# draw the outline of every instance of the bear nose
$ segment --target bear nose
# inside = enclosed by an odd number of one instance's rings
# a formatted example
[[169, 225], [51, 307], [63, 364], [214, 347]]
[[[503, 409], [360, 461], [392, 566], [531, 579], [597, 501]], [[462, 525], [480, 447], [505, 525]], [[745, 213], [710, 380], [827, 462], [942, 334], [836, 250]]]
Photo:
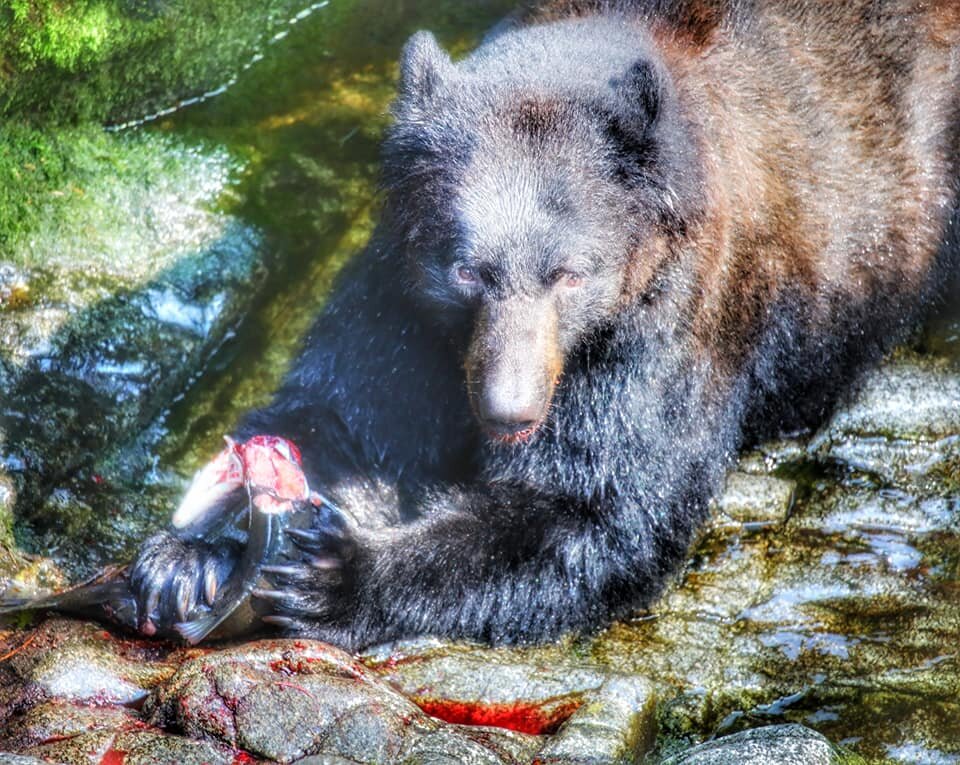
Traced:
[[519, 397], [506, 390], [494, 387], [485, 391], [478, 402], [479, 415], [485, 427], [496, 436], [507, 437], [535, 429], [541, 419], [542, 411], [541, 401], [535, 398]]

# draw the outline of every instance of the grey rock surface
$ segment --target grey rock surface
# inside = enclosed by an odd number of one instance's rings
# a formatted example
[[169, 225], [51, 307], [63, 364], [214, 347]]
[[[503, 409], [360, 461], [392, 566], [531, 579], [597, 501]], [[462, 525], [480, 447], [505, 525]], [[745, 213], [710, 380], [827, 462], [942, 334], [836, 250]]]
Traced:
[[835, 461], [856, 470], [876, 476], [881, 482], [911, 491], [934, 494], [956, 491], [960, 483], [960, 377], [952, 360], [927, 357], [902, 351], [895, 358], [864, 377], [851, 395], [849, 403], [841, 407], [811, 442], [810, 449], [817, 459]]
[[838, 765], [848, 761], [826, 738], [817, 732], [799, 725], [772, 725], [722, 737], [695, 747], [681, 755], [664, 760], [663, 765], [774, 765]]

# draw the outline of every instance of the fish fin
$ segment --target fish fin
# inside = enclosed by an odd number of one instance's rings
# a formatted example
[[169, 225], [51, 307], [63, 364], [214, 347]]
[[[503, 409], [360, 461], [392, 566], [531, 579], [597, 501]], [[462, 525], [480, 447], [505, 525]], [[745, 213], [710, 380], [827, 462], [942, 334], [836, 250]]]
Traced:
[[186, 622], [176, 623], [173, 628], [179, 635], [191, 645], [197, 644], [213, 631], [223, 619], [215, 614], [211, 613]]

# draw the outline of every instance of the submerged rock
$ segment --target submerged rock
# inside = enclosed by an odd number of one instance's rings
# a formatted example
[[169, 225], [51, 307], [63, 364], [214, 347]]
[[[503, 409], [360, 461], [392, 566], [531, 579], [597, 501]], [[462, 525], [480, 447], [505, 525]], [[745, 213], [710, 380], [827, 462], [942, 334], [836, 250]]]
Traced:
[[[0, 464], [16, 482], [19, 514], [53, 524], [60, 539], [46, 544], [76, 544], [75, 567], [121, 557], [130, 541], [143, 534], [144, 513], [121, 513], [110, 488], [130, 477], [142, 484], [149, 462], [111, 472], [111, 453], [130, 461], [125, 445], [183, 390], [248, 309], [267, 266], [263, 237], [252, 227], [218, 208], [225, 191], [243, 165], [223, 150], [187, 145], [157, 134], [130, 137], [108, 136], [78, 129], [60, 139], [73, 145], [65, 170], [68, 198], [37, 203], [49, 207], [42, 226], [8, 249], [2, 273], [8, 299], [0, 304], [0, 386], [5, 391], [0, 407]], [[96, 167], [88, 167], [85, 152], [103, 153]]]

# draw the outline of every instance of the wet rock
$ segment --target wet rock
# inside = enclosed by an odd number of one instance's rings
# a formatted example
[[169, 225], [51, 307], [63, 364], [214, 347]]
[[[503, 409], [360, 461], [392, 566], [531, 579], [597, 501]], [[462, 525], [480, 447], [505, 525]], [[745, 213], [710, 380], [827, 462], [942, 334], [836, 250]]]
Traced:
[[538, 761], [545, 763], [589, 764], [631, 762], [650, 746], [655, 731], [655, 697], [651, 684], [639, 677], [625, 675], [582, 662], [572, 662], [568, 654], [556, 647], [526, 653], [425, 642], [386, 647], [364, 657], [372, 669], [428, 712], [448, 722], [495, 725], [535, 734], [555, 733], [538, 753]]
[[[558, 765], [605, 765], [634, 762], [653, 745], [655, 712], [652, 687], [640, 679], [563, 659], [566, 650], [559, 647], [504, 652], [467, 646], [445, 645], [366, 656], [365, 663], [328, 645], [308, 640], [267, 640], [218, 649], [179, 649], [163, 642], [119, 639], [95, 625], [53, 618], [31, 632], [8, 633], [0, 662], [0, 749], [70, 763], [99, 763], [124, 756], [123, 762], [211, 763], [262, 760], [287, 763], [473, 763], [480, 765], [521, 765], [535, 760]], [[419, 681], [431, 687], [417, 687], [409, 698], [395, 686]], [[535, 723], [539, 734], [522, 731]], [[488, 672], [482, 675], [484, 655]]]
[[148, 730], [132, 731], [109, 731], [80, 733], [63, 740], [51, 740], [23, 751], [41, 758], [46, 762], [55, 762], [67, 765], [101, 765], [105, 763], [122, 763], [126, 765], [153, 765], [157, 763], [175, 763], [179, 765], [230, 765], [236, 761], [235, 753], [223, 750], [211, 743], [186, 739], [179, 736], [152, 732]]
[[799, 725], [778, 725], [754, 729], [723, 737], [693, 748], [679, 756], [666, 759], [663, 765], [771, 765], [836, 765], [858, 762], [859, 758], [853, 759], [837, 750], [826, 738], [815, 731]]
[[798, 527], [816, 529], [826, 534], [844, 535], [848, 539], [861, 534], [895, 534], [906, 539], [941, 532], [952, 532], [960, 529], [960, 498], [951, 495], [920, 497], [901, 490], [891, 489], [880, 491], [855, 486], [847, 488], [832, 487], [819, 492], [814, 503], [809, 503], [807, 511], [790, 519]]
[[16, 712], [46, 700], [60, 700], [76, 703], [115, 705], [137, 704], [147, 697], [150, 688], [172, 674], [175, 667], [166, 661], [171, 649], [163, 643], [119, 639], [94, 624], [59, 618], [48, 620], [28, 634], [10, 633], [11, 641], [4, 650], [5, 659], [0, 665], [0, 721]]
[[811, 452], [819, 459], [837, 462], [849, 468], [875, 476], [885, 484], [930, 494], [956, 490], [960, 485], [960, 371], [948, 360], [921, 356], [904, 351], [892, 360], [864, 377], [853, 393], [848, 404], [842, 406], [810, 444]]
[[311, 641], [263, 641], [196, 657], [184, 663], [173, 678], [148, 699], [143, 711], [149, 723], [164, 728], [172, 726], [192, 737], [210, 738], [269, 760], [292, 762], [314, 755], [334, 756], [361, 763], [438, 762], [463, 756], [461, 762], [524, 762], [541, 746], [537, 738], [510, 731], [487, 728], [446, 725], [428, 715], [348, 655], [329, 646]]
[[123, 730], [132, 730], [145, 727], [138, 719], [134, 711], [118, 706], [90, 706], [61, 699], [39, 703], [10, 718], [3, 730], [4, 747], [24, 751], [51, 743], [88, 734], [99, 734]]
[[598, 668], [570, 662], [559, 652], [533, 657], [534, 661], [511, 652], [493, 651], [479, 647], [451, 645], [433, 641], [417, 641], [382, 647], [365, 656], [365, 663], [380, 676], [433, 715], [454, 722], [473, 724], [492, 724], [538, 734], [555, 732], [583, 705], [588, 694], [599, 690], [609, 675]]
[[[7, 294], [21, 297], [0, 304], [0, 386], [6, 391], [0, 409], [0, 463], [16, 481], [18, 514], [56, 529], [57, 539], [37, 540], [36, 550], [68, 540], [64, 554], [82, 574], [126, 552], [125, 546], [144, 535], [145, 514], [119, 502], [113, 489], [151, 469], [150, 456], [129, 448], [128, 443], [186, 387], [239, 321], [256, 293], [266, 267], [262, 236], [254, 229], [215, 207], [241, 165], [225, 152], [183, 145], [159, 135], [126, 138], [96, 135], [79, 128], [73, 132], [65, 183], [82, 185], [82, 195], [37, 202], [50, 212], [29, 236], [9, 247], [3, 281]], [[84, 151], [99, 151], [115, 161], [92, 169], [83, 163]]]
[[50, 760], [44, 760], [28, 756], [15, 755], [4, 753], [2, 755], [4, 765], [46, 765]]
[[652, 746], [656, 734], [655, 713], [655, 695], [650, 685], [636, 677], [612, 677], [606, 681], [566, 723], [538, 754], [538, 763], [561, 765], [589, 765], [626, 764], [638, 762]]
[[133, 710], [100, 704], [94, 706], [58, 700], [38, 705], [11, 720], [1, 735], [2, 746], [41, 758], [45, 761], [82, 765], [99, 765], [103, 763], [134, 763], [145, 765], [162, 762], [184, 765], [225, 765], [235, 761], [233, 752], [207, 742], [195, 741], [154, 729], [142, 722]]
[[758, 475], [737, 470], [728, 474], [723, 492], [714, 503], [720, 514], [719, 518], [715, 517], [714, 522], [719, 523], [731, 521], [739, 523], [776, 523], [785, 521], [793, 504], [796, 487], [795, 481], [777, 478], [769, 475]]
[[764, 442], [741, 455], [737, 467], [737, 471], [753, 475], [769, 475], [783, 467], [805, 461], [809, 458], [807, 439], [800, 436], [795, 437], [785, 437]]
[[717, 524], [701, 540], [680, 583], [670, 589], [646, 618], [614, 626], [594, 643], [593, 657], [652, 679], [661, 698], [657, 750], [660, 756], [676, 755], [705, 736], [727, 735], [744, 727], [787, 722], [804, 723], [835, 741], [847, 741], [871, 761], [933, 761], [957, 755], [951, 717], [959, 712], [960, 670], [947, 646], [960, 639], [956, 579], [960, 566], [956, 553], [960, 500], [956, 495], [924, 496], [893, 489], [879, 489], [856, 474], [826, 472], [813, 465], [793, 460], [773, 466], [777, 472], [785, 464], [798, 483], [794, 508], [783, 524]]

